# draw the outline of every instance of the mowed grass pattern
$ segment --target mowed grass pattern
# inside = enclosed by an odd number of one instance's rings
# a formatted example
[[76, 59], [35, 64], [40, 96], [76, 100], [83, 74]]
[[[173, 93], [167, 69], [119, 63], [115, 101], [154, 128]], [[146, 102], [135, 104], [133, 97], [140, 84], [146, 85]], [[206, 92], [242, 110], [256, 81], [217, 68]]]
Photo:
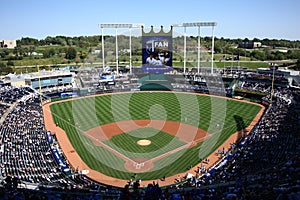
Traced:
[[[222, 98], [193, 94], [165, 92], [139, 92], [135, 93], [123, 93], [90, 97], [54, 104], [50, 107], [53, 114], [54, 121], [67, 133], [69, 139], [78, 153], [87, 165], [93, 169], [110, 176], [126, 180], [130, 179], [132, 173], [122, 168], [125, 162], [120, 158], [116, 156], [108, 150], [98, 146], [93, 145], [92, 141], [84, 136], [83, 132], [97, 126], [102, 125], [116, 121], [128, 120], [151, 119], [166, 120], [182, 122], [198, 127], [204, 130], [209, 130], [212, 136], [209, 140], [214, 141], [208, 150], [204, 143], [198, 143], [198, 145], [183, 152], [179, 152], [155, 162], [157, 168], [150, 172], [140, 173], [139, 175], [144, 180], [151, 180], [167, 176], [186, 171], [189, 166], [194, 166], [198, 164], [200, 160], [204, 158], [214, 151], [233, 133], [240, 130], [244, 127], [248, 126], [259, 111], [260, 107], [255, 105]], [[214, 127], [219, 123], [223, 124], [223, 128], [220, 130]], [[119, 166], [120, 169], [114, 169], [113, 171], [111, 166]], [[177, 159], [178, 154], [183, 154]]]
[[[140, 129], [114, 136], [109, 140], [104, 141], [102, 142], [117, 150], [124, 155], [130, 158], [137, 158], [135, 157], [144, 158], [153, 158], [160, 155], [168, 152], [186, 144], [185, 142], [181, 141], [176, 137], [164, 132], [156, 130], [152, 128], [140, 128]], [[142, 139], [150, 140], [151, 144], [146, 146], [142, 146], [136, 143]], [[146, 133], [150, 133], [148, 135], [152, 135], [154, 136], [148, 137]], [[141, 137], [134, 137], [139, 136]]]

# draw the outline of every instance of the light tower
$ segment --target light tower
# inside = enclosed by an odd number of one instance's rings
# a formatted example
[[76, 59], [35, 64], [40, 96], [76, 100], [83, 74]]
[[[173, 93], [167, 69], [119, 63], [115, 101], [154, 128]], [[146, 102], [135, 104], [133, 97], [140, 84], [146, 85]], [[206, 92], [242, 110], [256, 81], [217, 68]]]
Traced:
[[197, 65], [197, 69], [198, 75], [200, 72], [200, 64], [201, 66], [200, 55], [201, 50], [200, 47], [200, 27], [208, 27], [206, 26], [212, 27], [212, 47], [211, 52], [212, 50], [211, 59], [211, 74], [213, 74], [213, 69], [214, 51], [214, 27], [218, 24], [215, 22], [191, 22], [187, 23], [177, 24], [172, 24], [173, 27], [183, 27], [184, 29], [184, 73], [186, 73], [186, 28], [189, 27], [198, 27], [198, 44], [197, 48], [198, 54]]
[[130, 75], [132, 72], [132, 58], [131, 39], [131, 29], [134, 28], [140, 28], [145, 25], [141, 24], [126, 24], [128, 23], [120, 24], [112, 24], [102, 23], [98, 25], [101, 29], [102, 48], [102, 60], [103, 70], [105, 66], [104, 41], [104, 28], [115, 28], [115, 32], [116, 50], [116, 65], [117, 75], [119, 74], [118, 65], [119, 58], [118, 53], [118, 37], [117, 39], [118, 31], [117, 33], [118, 28], [128, 28], [129, 30], [129, 39], [130, 59], [129, 63], [130, 71]]

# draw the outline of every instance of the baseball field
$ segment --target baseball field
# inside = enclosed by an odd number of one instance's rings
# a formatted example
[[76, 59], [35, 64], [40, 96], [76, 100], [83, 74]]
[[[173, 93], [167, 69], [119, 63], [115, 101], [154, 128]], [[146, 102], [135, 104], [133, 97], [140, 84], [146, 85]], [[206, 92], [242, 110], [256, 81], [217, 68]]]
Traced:
[[129, 181], [133, 173], [144, 180], [153, 180], [184, 172], [193, 167], [213, 152], [234, 133], [239, 132], [238, 138], [246, 133], [242, 130], [249, 125], [257, 115], [262, 108], [258, 105], [219, 97], [186, 93], [164, 92], [132, 92], [128, 93], [119, 93], [87, 97], [53, 103], [50, 107], [54, 123], [65, 131], [71, 144], [81, 158], [90, 168], [108, 176]]

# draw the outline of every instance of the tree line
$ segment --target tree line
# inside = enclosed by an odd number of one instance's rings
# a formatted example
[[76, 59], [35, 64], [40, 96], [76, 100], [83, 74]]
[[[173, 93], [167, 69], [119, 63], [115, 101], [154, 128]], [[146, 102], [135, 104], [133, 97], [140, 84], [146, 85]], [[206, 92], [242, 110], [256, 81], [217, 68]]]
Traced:
[[[101, 35], [96, 35], [94, 36], [81, 36], [77, 37], [57, 36], [54, 37], [48, 36], [44, 39], [39, 40], [34, 38], [26, 37], [17, 40], [17, 46], [25, 46], [29, 45], [34, 46], [57, 45], [66, 46], [77, 46], [83, 48], [98, 46], [101, 42]], [[233, 39], [221, 37], [222, 38], [215, 37], [215, 43], [220, 44], [220, 46], [224, 46], [228, 44], [237, 44], [241, 42], [250, 42], [248, 41], [256, 42], [260, 42], [264, 45], [268, 46], [272, 48], [279, 47], [292, 48], [297, 49], [295, 48], [300, 48], [300, 40], [295, 40], [295, 41], [283, 39], [267, 39], [269, 38], [262, 39], [254, 38], [251, 40], [247, 38], [241, 39], [242, 38]], [[211, 37], [205, 37], [201, 37], [201, 40], [206, 43], [211, 43]], [[120, 41], [122, 44], [122, 41], [127, 42], [128, 36], [119, 35]], [[110, 38], [114, 40], [114, 36], [104, 35], [104, 40], [109, 42]], [[175, 40], [177, 39], [181, 40], [182, 36], [178, 37], [173, 39]], [[197, 39], [197, 37], [193, 36], [188, 36], [191, 38]], [[140, 43], [140, 37], [132, 37], [135, 38], [139, 38]], [[133, 39], [133, 43], [135, 42]], [[128, 42], [127, 44], [128, 47]]]
[[[13, 49], [0, 49], [0, 62], [5, 61], [5, 65], [10, 66], [14, 65], [14, 60], [31, 59], [46, 59], [55, 57], [59, 57], [70, 61], [79, 62], [84, 60], [92, 51], [92, 49], [97, 49], [101, 51], [102, 38], [99, 34], [92, 36], [81, 36], [77, 37], [57, 36], [49, 36], [44, 39], [37, 39], [28, 37], [24, 37], [17, 41], [17, 46]], [[215, 43], [214, 50], [216, 54], [223, 54], [248, 57], [252, 60], [259, 60], [263, 61], [268, 60], [280, 60], [291, 59], [300, 60], [300, 40], [293, 41], [281, 39], [261, 39], [255, 38], [251, 40], [247, 38], [241, 39], [219, 38], [215, 36]], [[132, 36], [132, 45], [133, 55], [137, 56], [141, 55], [142, 44], [141, 43], [141, 36]], [[241, 42], [260, 42], [266, 47], [252, 50], [237, 48], [237, 45]], [[107, 35], [104, 37], [106, 50], [112, 50], [111, 54], [115, 54], [115, 37]], [[124, 35], [118, 35], [118, 44], [119, 50], [129, 49], [129, 37]], [[173, 39], [173, 50], [177, 55], [181, 55], [176, 50], [178, 46], [183, 46], [183, 36], [179, 36], [174, 38]], [[205, 46], [209, 51], [211, 47], [211, 37], [201, 37], [201, 46]], [[196, 36], [189, 36], [187, 39], [187, 46], [196, 46], [198, 39]], [[286, 52], [278, 51], [278, 47], [289, 49]], [[127, 56], [128, 52], [124, 51], [118, 55], [122, 56]]]
[[[242, 49], [238, 48], [238, 50], [234, 47], [241, 42], [260, 42], [266, 47], [261, 51], [255, 51], [249, 55], [258, 60], [266, 60], [295, 59], [299, 58], [298, 53], [293, 52], [294, 49], [300, 49], [300, 41], [298, 40], [294, 41], [282, 39], [267, 39], [269, 38], [261, 39], [255, 38], [251, 40], [247, 38], [242, 39], [238, 38], [239, 39], [219, 38], [215, 37], [215, 45], [214, 49], [216, 53], [236, 54], [237, 55], [247, 56], [247, 51]], [[23, 52], [31, 52], [35, 49], [33, 48], [39, 46], [55, 45], [64, 47], [69, 46], [75, 46], [81, 48], [87, 49], [93, 47], [101, 47], [101, 36], [98, 35], [94, 36], [81, 36], [77, 37], [57, 36], [53, 37], [49, 36], [44, 39], [39, 40], [37, 39], [27, 37], [17, 40], [17, 48], [24, 46]], [[129, 49], [129, 36], [118, 35], [118, 43], [119, 49]], [[106, 49], [114, 49], [115, 45], [115, 36], [104, 36], [105, 44]], [[56, 52], [54, 52], [54, 49], [45, 50], [44, 55], [45, 59], [54, 55], [54, 54], [65, 53], [68, 48], [61, 48]], [[141, 37], [132, 37], [132, 50], [141, 50]], [[173, 38], [173, 46], [175, 47], [181, 45], [183, 46], [183, 36]], [[208, 48], [211, 47], [211, 37], [201, 37], [201, 44], [207, 46]], [[278, 52], [277, 53], [275, 49], [279, 47], [288, 48], [289, 50], [286, 54]], [[189, 36], [187, 41], [187, 45], [197, 41], [197, 37], [193, 36]]]

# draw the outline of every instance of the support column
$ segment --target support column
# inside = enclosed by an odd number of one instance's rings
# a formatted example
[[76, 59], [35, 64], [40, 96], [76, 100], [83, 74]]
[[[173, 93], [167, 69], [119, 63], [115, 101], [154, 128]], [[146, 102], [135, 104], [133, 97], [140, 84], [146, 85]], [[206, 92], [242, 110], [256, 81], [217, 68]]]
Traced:
[[186, 72], [186, 26], [184, 26], [184, 75]]
[[200, 73], [200, 68], [201, 62], [200, 53], [201, 49], [200, 38], [200, 26], [198, 26], [198, 56], [197, 67], [198, 71], [197, 72], [199, 76]]
[[214, 26], [212, 26], [212, 45], [211, 52], [212, 50], [211, 64], [211, 74], [213, 74], [213, 70], [214, 60]]
[[129, 41], [130, 51], [129, 49], [130, 53], [129, 64], [130, 74], [132, 74], [132, 42], [131, 38], [132, 40], [131, 35], [131, 28], [129, 28], [129, 33], [130, 31], [129, 35], [130, 33], [129, 37]]
[[102, 46], [101, 44], [102, 48], [102, 59], [103, 71], [105, 67], [105, 61], [104, 46], [104, 40], [103, 31], [103, 27], [101, 27], [101, 34]]
[[118, 66], [119, 62], [118, 53], [118, 41], [117, 32], [117, 28], [114, 29], [116, 30], [115, 35], [116, 49], [116, 65], [117, 75], [119, 75], [119, 71]]

